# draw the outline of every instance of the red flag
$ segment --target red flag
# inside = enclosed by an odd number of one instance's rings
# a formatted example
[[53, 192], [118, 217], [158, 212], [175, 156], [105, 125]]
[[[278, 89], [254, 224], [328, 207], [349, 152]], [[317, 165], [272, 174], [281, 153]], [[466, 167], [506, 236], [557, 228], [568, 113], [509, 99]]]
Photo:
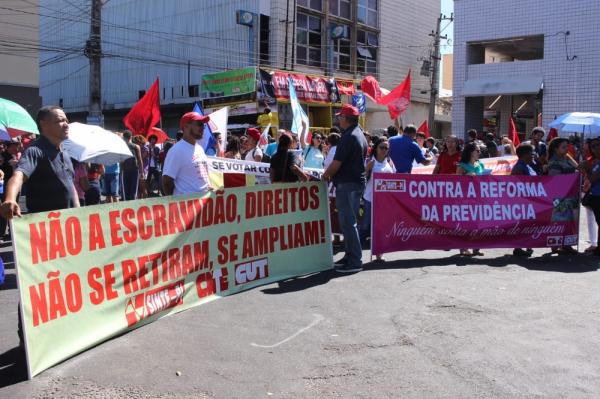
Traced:
[[145, 137], [151, 132], [151, 128], [155, 126], [159, 122], [161, 117], [160, 110], [159, 87], [159, 79], [157, 79], [145, 94], [132, 108], [128, 114], [124, 117], [123, 122], [126, 127], [135, 135], [141, 135]]
[[369, 97], [378, 104], [382, 96], [381, 88], [378, 81], [372, 76], [366, 76], [361, 82], [361, 89], [365, 95]]
[[410, 69], [404, 81], [390, 92], [389, 94], [381, 98], [377, 103], [383, 105], [388, 105], [388, 109], [390, 114], [391, 119], [395, 119], [403, 113], [407, 109], [410, 104], [411, 92], [411, 84]]
[[509, 126], [508, 137], [513, 143], [516, 148], [519, 144], [520, 146], [520, 141], [513, 118], [511, 117], [509, 122]]
[[158, 145], [163, 143], [169, 139], [169, 136], [162, 130], [156, 127], [151, 127], [150, 132], [149, 131], [148, 136], [154, 135], [157, 137], [157, 141]]
[[427, 121], [424, 121], [417, 130], [417, 132], [422, 132], [424, 133], [426, 138], [430, 138], [430, 134]]
[[546, 142], [550, 142], [553, 139], [558, 137], [558, 132], [556, 128], [551, 128], [549, 132], [547, 137]]

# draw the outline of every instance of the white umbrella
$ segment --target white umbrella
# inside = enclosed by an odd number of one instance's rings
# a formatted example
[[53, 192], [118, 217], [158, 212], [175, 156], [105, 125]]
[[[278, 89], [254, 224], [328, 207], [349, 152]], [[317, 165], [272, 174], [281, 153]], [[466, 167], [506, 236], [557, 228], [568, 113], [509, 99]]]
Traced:
[[560, 133], [564, 133], [560, 136], [567, 136], [571, 133], [582, 133], [586, 138], [599, 137], [600, 135], [600, 114], [594, 113], [571, 112], [562, 115], [548, 125], [552, 128], [556, 128]]
[[81, 162], [88, 162], [109, 165], [121, 162], [133, 156], [127, 145], [123, 139], [115, 134], [98, 126], [82, 124], [76, 122], [69, 124], [69, 130], [68, 139], [63, 142], [63, 147], [71, 157]]

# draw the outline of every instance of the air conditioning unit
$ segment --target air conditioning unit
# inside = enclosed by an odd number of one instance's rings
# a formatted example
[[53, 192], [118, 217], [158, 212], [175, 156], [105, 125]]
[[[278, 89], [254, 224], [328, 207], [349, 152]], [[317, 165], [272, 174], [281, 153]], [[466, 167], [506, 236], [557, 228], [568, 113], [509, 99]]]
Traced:
[[331, 24], [330, 27], [330, 37], [335, 40], [343, 38], [349, 38], [348, 27], [345, 25]]

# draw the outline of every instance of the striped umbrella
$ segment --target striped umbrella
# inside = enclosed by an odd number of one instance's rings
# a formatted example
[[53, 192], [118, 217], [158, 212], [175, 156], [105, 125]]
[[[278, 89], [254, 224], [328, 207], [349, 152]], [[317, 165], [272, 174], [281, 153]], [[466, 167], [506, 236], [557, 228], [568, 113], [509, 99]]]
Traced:
[[2, 98], [0, 98], [0, 140], [8, 141], [12, 138], [22, 135], [29, 134], [40, 134], [34, 120], [25, 109], [16, 103]]

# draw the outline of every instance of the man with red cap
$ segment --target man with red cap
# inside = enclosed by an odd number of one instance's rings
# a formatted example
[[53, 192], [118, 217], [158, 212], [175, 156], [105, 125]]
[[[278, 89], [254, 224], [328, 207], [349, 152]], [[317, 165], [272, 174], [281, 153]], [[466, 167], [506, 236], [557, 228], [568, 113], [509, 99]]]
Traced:
[[245, 148], [246, 152], [245, 159], [247, 161], [261, 162], [263, 157], [262, 150], [258, 146], [260, 139], [261, 133], [258, 129], [254, 128], [249, 128], [246, 133], [247, 137], [245, 144]]
[[362, 130], [358, 125], [359, 112], [357, 108], [345, 103], [337, 115], [342, 133], [342, 137], [338, 143], [333, 161], [325, 171], [323, 177], [326, 181], [332, 179], [336, 189], [336, 205], [338, 209], [338, 217], [344, 238], [345, 256], [339, 261], [335, 263], [336, 271], [343, 273], [357, 272], [362, 270], [362, 250], [357, 225], [357, 220], [360, 204], [360, 199], [364, 191], [366, 182], [365, 167], [365, 160], [367, 152], [367, 143]]
[[181, 117], [180, 126], [183, 132], [182, 140], [179, 141], [169, 150], [165, 159], [163, 170], [163, 189], [166, 195], [180, 195], [192, 193], [203, 193], [211, 189], [209, 185], [207, 159], [204, 150], [198, 141], [202, 138], [204, 131], [204, 125], [209, 121], [209, 117], [201, 115], [195, 112], [188, 112]]

